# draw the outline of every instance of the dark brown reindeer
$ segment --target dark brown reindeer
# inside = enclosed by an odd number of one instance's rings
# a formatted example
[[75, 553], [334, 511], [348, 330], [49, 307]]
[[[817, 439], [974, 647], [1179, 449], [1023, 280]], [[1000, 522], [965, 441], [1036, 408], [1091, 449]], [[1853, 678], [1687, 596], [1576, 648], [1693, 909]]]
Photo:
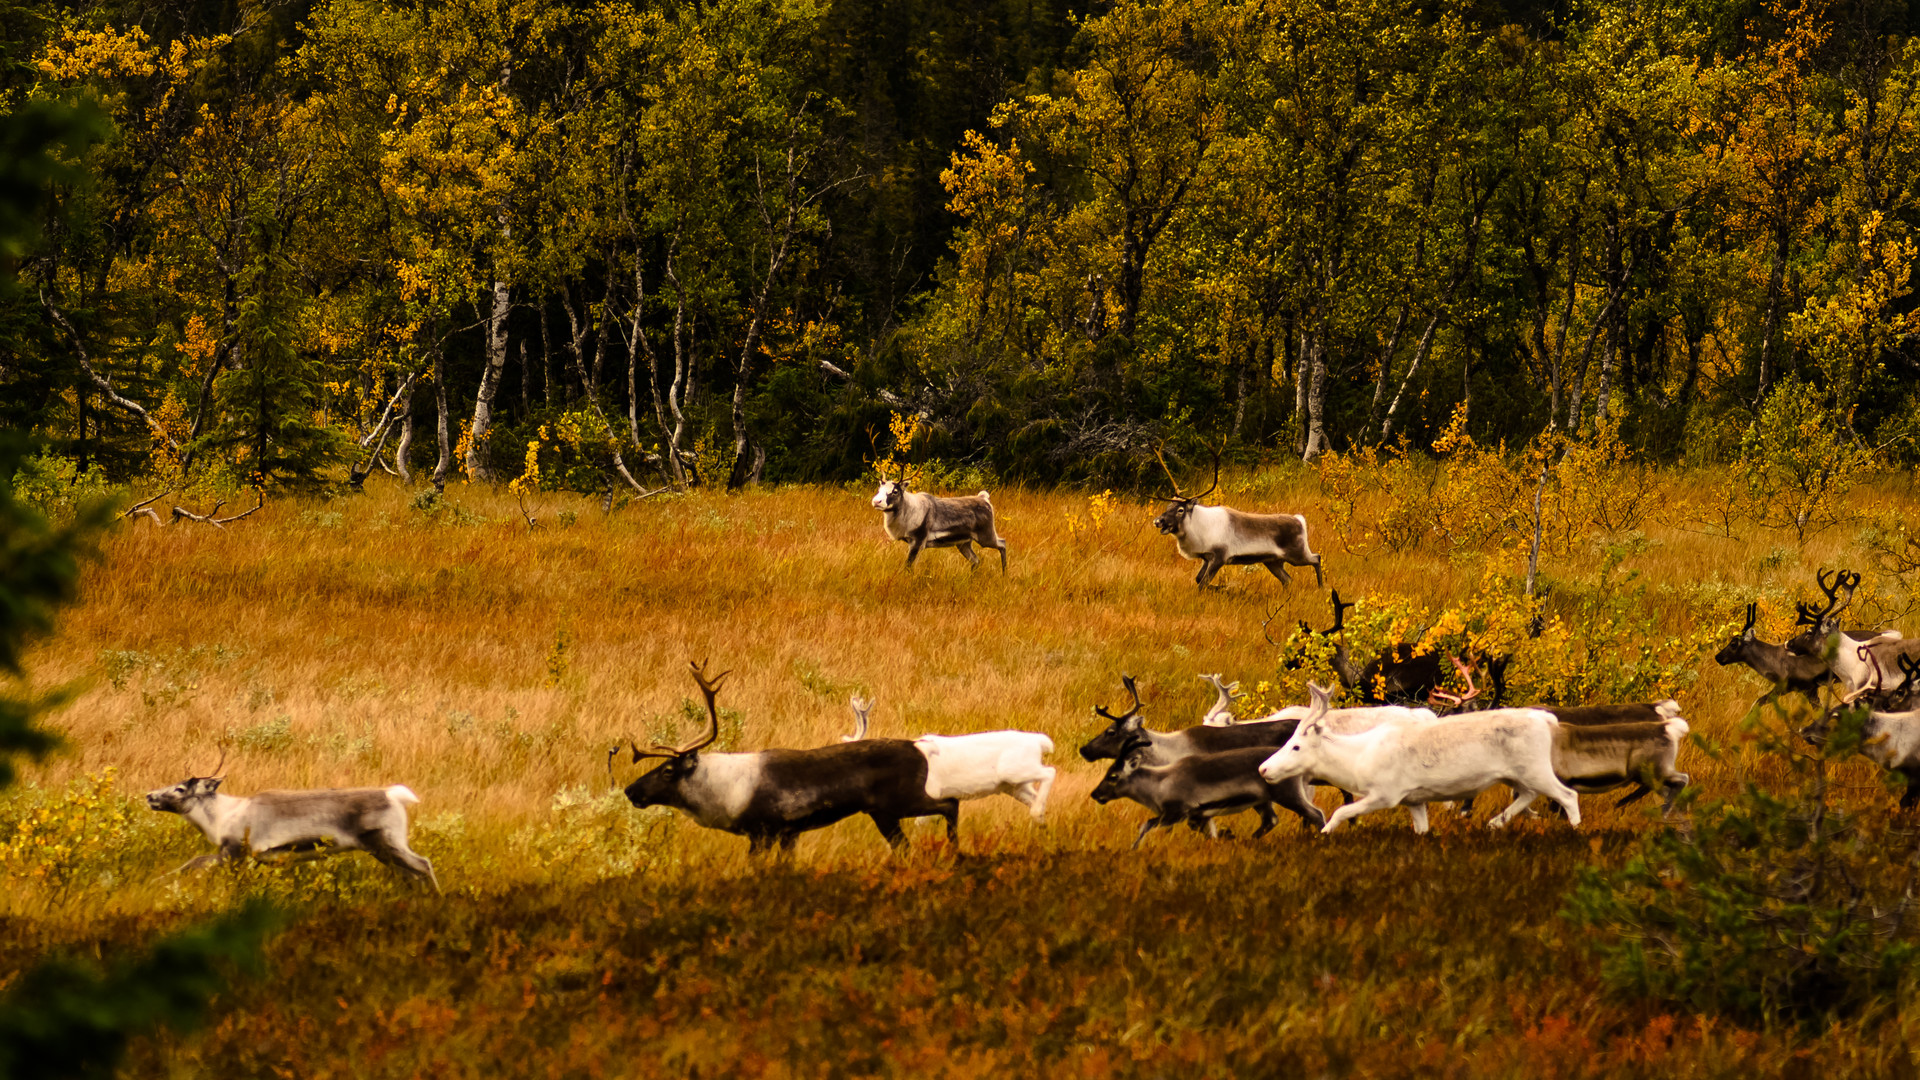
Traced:
[[870, 504], [883, 513], [883, 526], [890, 539], [910, 544], [905, 566], [910, 570], [924, 547], [954, 547], [975, 568], [980, 561], [973, 545], [999, 551], [1003, 574], [1007, 566], [1007, 546], [996, 533], [994, 511], [987, 490], [972, 496], [947, 498], [908, 490], [904, 466], [897, 478], [883, 480]]
[[1716, 662], [1722, 666], [1744, 664], [1774, 684], [1774, 688], [1762, 696], [1760, 702], [1771, 700], [1783, 691], [1799, 693], [1818, 707], [1820, 688], [1833, 677], [1829, 662], [1822, 657], [1793, 654], [1785, 645], [1763, 642], [1756, 637], [1757, 604], [1751, 603], [1746, 608], [1745, 623], [1740, 633], [1731, 639], [1716, 655]]
[[1219, 487], [1220, 455], [1215, 452], [1212, 484], [1196, 496], [1184, 496], [1160, 452], [1155, 453], [1172, 486], [1172, 492], [1156, 495], [1170, 504], [1153, 522], [1161, 533], [1174, 536], [1181, 556], [1202, 562], [1195, 584], [1203, 590], [1224, 565], [1263, 565], [1282, 585], [1291, 585], [1286, 565], [1314, 567], [1317, 585], [1324, 584], [1321, 556], [1310, 551], [1305, 517], [1295, 514], [1253, 514], [1221, 506], [1202, 506], [1198, 502]]
[[774, 749], [741, 753], [701, 753], [718, 735], [716, 695], [727, 673], [708, 679], [703, 664], [688, 664], [705, 698], [709, 723], [704, 733], [685, 745], [640, 751], [629, 739], [633, 762], [657, 757], [665, 763], [626, 786], [624, 794], [636, 808], [662, 805], [681, 811], [703, 826], [748, 837], [750, 854], [758, 854], [776, 845], [790, 852], [799, 834], [861, 813], [869, 816], [888, 843], [898, 850], [906, 840], [900, 824], [903, 819], [928, 816], [945, 817], [949, 842], [958, 848], [958, 799], [928, 796], [928, 759], [910, 740], [864, 739], [810, 749]]
[[[1331, 663], [1344, 688], [1359, 695], [1367, 705], [1413, 705], [1430, 707], [1440, 711], [1468, 711], [1502, 707], [1506, 694], [1505, 674], [1512, 656], [1489, 657], [1451, 656], [1434, 649], [1421, 653], [1416, 643], [1401, 642], [1383, 649], [1363, 667], [1353, 663], [1344, 638], [1344, 613], [1359, 602], [1342, 602], [1336, 589], [1331, 595], [1335, 623], [1321, 634], [1336, 641]], [[1468, 686], [1465, 695], [1455, 695], [1440, 689], [1449, 666], [1460, 673]], [[1491, 699], [1479, 699], [1473, 673], [1483, 668], [1495, 688]]]

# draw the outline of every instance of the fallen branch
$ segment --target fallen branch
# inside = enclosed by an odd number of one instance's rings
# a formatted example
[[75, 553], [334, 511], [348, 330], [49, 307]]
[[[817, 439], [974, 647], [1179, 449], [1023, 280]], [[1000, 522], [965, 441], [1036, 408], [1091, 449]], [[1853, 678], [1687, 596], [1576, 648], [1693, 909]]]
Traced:
[[[182, 520], [188, 520], [211, 525], [218, 528], [247, 517], [261, 509], [264, 504], [263, 489], [256, 488], [256, 506], [241, 513], [222, 518], [217, 516], [227, 500], [222, 499], [216, 502], [212, 510], [205, 514], [198, 514], [177, 505], [172, 507], [172, 517], [168, 524]], [[158, 515], [154, 514], [154, 519], [158, 522]]]
[[152, 520], [156, 526], [164, 525], [157, 512], [152, 509], [150, 505], [171, 492], [172, 488], [168, 487], [153, 496], [141, 501], [121, 513], [122, 520], [139, 516], [143, 516]]

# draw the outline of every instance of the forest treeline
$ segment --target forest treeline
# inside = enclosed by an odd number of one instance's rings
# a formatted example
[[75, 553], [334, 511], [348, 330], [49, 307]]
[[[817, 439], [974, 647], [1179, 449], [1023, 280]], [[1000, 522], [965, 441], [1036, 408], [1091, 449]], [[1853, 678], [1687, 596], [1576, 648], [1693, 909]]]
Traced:
[[1065, 7], [1051, 0], [711, 0], [705, 3], [527, 0], [98, 3], [62, 9], [0, 4], [0, 106], [70, 108], [102, 129], [72, 148], [35, 240], [9, 253], [19, 275], [0, 298], [0, 413], [79, 479], [151, 474], [180, 486], [333, 484], [381, 469], [438, 484], [463, 477], [598, 491], [856, 477], [906, 429], [924, 433], [910, 454], [1038, 482], [1133, 473], [1167, 440], [1272, 457], [1426, 443], [1458, 422], [1483, 445], [1604, 431], [1653, 460], [1715, 461], [1756, 445], [1771, 414], [1864, 454], [1911, 455], [1920, 425], [1920, 316], [1910, 292], [1920, 214], [1920, 19], [1895, 0], [1607, 0], [1551, 5], [1395, 0], [1188, 0]]

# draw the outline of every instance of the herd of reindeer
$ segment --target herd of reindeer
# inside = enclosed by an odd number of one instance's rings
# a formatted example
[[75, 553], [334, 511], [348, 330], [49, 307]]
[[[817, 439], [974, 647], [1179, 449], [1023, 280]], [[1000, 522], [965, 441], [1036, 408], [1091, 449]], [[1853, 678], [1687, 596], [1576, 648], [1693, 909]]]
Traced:
[[[1131, 702], [1121, 714], [1095, 707], [1108, 726], [1079, 749], [1084, 760], [1112, 762], [1091, 795], [1099, 804], [1129, 798], [1150, 812], [1132, 846], [1156, 829], [1182, 824], [1216, 836], [1216, 818], [1251, 810], [1260, 817], [1255, 839], [1278, 824], [1277, 805], [1326, 833], [1361, 813], [1405, 805], [1417, 834], [1428, 831], [1428, 804], [1453, 804], [1465, 814], [1488, 788], [1505, 784], [1513, 798], [1488, 824], [1499, 829], [1543, 795], [1576, 827], [1581, 819], [1579, 796], [1631, 788], [1616, 806], [1660, 790], [1668, 812], [1690, 777], [1675, 767], [1688, 726], [1676, 701], [1570, 706], [1506, 706], [1506, 658], [1448, 656], [1411, 642], [1395, 644], [1358, 666], [1345, 650], [1344, 604], [1333, 591], [1332, 674], [1362, 705], [1334, 709], [1331, 689], [1309, 682], [1310, 702], [1242, 722], [1232, 715], [1238, 684], [1204, 674], [1217, 696], [1198, 724], [1174, 731], [1148, 729], [1135, 680], [1121, 677]], [[855, 733], [825, 747], [707, 753], [720, 732], [716, 700], [728, 672], [709, 675], [704, 663], [689, 665], [706, 705], [706, 730], [682, 746], [625, 744], [633, 764], [656, 758], [661, 764], [625, 785], [624, 794], [635, 808], [669, 807], [703, 826], [749, 838], [749, 853], [791, 850], [800, 834], [864, 813], [895, 849], [906, 843], [903, 820], [938, 816], [956, 852], [960, 802], [1002, 794], [1014, 797], [1041, 823], [1057, 771], [1045, 763], [1055, 746], [1044, 733], [1008, 730], [897, 739], [867, 737], [871, 701], [854, 697]], [[1920, 647], [1896, 630], [1843, 629], [1840, 623], [1861, 577], [1845, 570], [1817, 576], [1826, 603], [1799, 605], [1799, 633], [1780, 645], [1757, 639], [1757, 606], [1747, 606], [1745, 627], [1715, 657], [1721, 665], [1744, 664], [1773, 684], [1767, 695], [1801, 693], [1820, 713], [1801, 735], [1819, 743], [1840, 708], [1868, 707], [1862, 752], [1907, 780], [1901, 810], [1920, 802]], [[407, 807], [420, 799], [406, 786], [224, 794], [216, 769], [146, 795], [150, 808], [183, 815], [219, 849], [179, 868], [358, 849], [438, 890], [432, 864], [409, 847]], [[1322, 568], [1299, 514], [1262, 515], [1198, 503], [1218, 486], [1217, 461], [1213, 486], [1196, 496], [1182, 495], [1176, 483], [1154, 525], [1200, 566], [1201, 588], [1225, 565], [1261, 565], [1286, 584], [1288, 565]], [[909, 491], [903, 476], [884, 480], [872, 500], [891, 539], [909, 544], [908, 568], [924, 547], [952, 547], [977, 567], [976, 545], [1006, 555], [987, 492], [956, 499]], [[1313, 804], [1310, 784], [1336, 788], [1343, 803], [1329, 816]], [[1441, 689], [1448, 664], [1467, 681], [1463, 695]], [[1485, 700], [1473, 683], [1478, 670], [1495, 688]], [[1839, 704], [1822, 710], [1821, 691], [1836, 688]], [[613, 780], [618, 745], [607, 753], [609, 781]]]

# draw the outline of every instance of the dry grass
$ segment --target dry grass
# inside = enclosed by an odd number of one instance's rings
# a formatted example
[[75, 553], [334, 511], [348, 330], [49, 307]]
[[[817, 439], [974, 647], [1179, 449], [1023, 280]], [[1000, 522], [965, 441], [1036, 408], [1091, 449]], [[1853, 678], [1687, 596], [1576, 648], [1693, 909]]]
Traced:
[[[408, 508], [407, 493], [388, 485], [363, 498], [311, 504], [281, 502], [231, 530], [127, 527], [113, 535], [79, 605], [31, 662], [42, 681], [90, 680], [90, 688], [56, 720], [72, 751], [25, 775], [48, 783], [114, 764], [130, 787], [157, 786], [211, 765], [221, 739], [286, 718], [285, 749], [236, 747], [228, 764], [233, 789], [407, 782], [425, 797], [424, 813], [457, 806], [473, 821], [509, 823], [539, 812], [567, 784], [605, 785], [604, 748], [624, 736], [673, 735], [691, 688], [684, 661], [704, 657], [733, 671], [721, 703], [743, 715], [738, 748], [823, 744], [850, 729], [849, 693], [876, 695], [875, 736], [1019, 727], [1054, 735], [1066, 767], [1052, 839], [1013, 830], [997, 843], [1111, 843], [1129, 830], [1081, 799], [1096, 777], [1071, 751], [1098, 727], [1089, 707], [1119, 698], [1122, 671], [1143, 679], [1156, 727], [1195, 723], [1212, 696], [1195, 675], [1216, 670], [1250, 683], [1274, 672], [1264, 620], [1277, 638], [1299, 618], [1324, 626], [1327, 594], [1299, 578], [1289, 592], [1258, 568], [1229, 568], [1206, 595], [1139, 504], [1115, 514], [1093, 538], [1069, 536], [1063, 520], [1085, 501], [1073, 495], [1004, 491], [995, 496], [1012, 570], [971, 572], [952, 551], [927, 551], [914, 574], [901, 572], [905, 546], [887, 542], [861, 492], [794, 488], [732, 498], [701, 494], [602, 513], [590, 502], [547, 496], [544, 519], [572, 509], [578, 521], [529, 532], [508, 498], [456, 488], [436, 521]], [[1732, 621], [1747, 595], [1804, 596], [1815, 568], [1850, 560], [1842, 534], [1791, 552], [1767, 532], [1733, 540], [1656, 529], [1653, 550], [1627, 563], [1655, 585], [1649, 599], [1667, 633], [1691, 634], [1700, 618]], [[1483, 564], [1423, 552], [1358, 560], [1321, 539], [1330, 583], [1349, 597], [1399, 593], [1439, 606], [1473, 588]], [[1761, 686], [1751, 674], [1702, 662], [1699, 683], [1680, 692], [1695, 729], [1723, 737]], [[851, 825], [808, 840], [808, 859], [870, 848], [869, 838]], [[1316, 503], [1310, 480], [1240, 496], [1308, 510]], [[1019, 810], [983, 804], [967, 815], [1011, 823]], [[456, 524], [460, 509], [487, 522]], [[521, 753], [530, 738], [550, 752]]]
[[[84, 693], [54, 719], [70, 749], [24, 775], [42, 790], [112, 765], [132, 793], [209, 768], [226, 740], [231, 790], [405, 782], [422, 795], [418, 831], [466, 925], [527, 918], [526, 905], [660, 904], [675, 894], [735, 914], [791, 887], [859, 894], [852, 882], [923, 880], [933, 889], [1001, 874], [1043, 891], [1060, 866], [1084, 888], [1104, 874], [1135, 894], [1169, 866], [1197, 875], [1177, 903], [1206, 905], [1220, 888], [1279, 889], [1307, 904], [1341, 941], [1362, 930], [1315, 890], [1317, 860], [1351, 849], [1416, 857], [1403, 813], [1374, 815], [1342, 847], [1321, 849], [1286, 825], [1256, 853], [1179, 834], [1158, 836], [1136, 861], [1125, 857], [1139, 813], [1086, 799], [1100, 772], [1073, 752], [1098, 726], [1089, 706], [1117, 699], [1122, 671], [1142, 677], [1155, 727], [1195, 723], [1212, 695], [1194, 675], [1217, 670], [1249, 683], [1273, 675], [1274, 652], [1261, 627], [1326, 622], [1326, 594], [1307, 577], [1285, 591], [1262, 570], [1228, 569], [1205, 595], [1141, 505], [1126, 506], [1096, 532], [1070, 535], [1065, 518], [1086, 509], [1084, 496], [1004, 490], [994, 495], [1012, 569], [971, 571], [950, 551], [926, 552], [914, 574], [902, 573], [904, 546], [887, 542], [862, 490], [789, 489], [647, 501], [604, 516], [594, 503], [548, 495], [535, 532], [505, 496], [457, 487], [433, 516], [410, 507], [410, 491], [374, 483], [367, 496], [325, 503], [279, 502], [231, 529], [123, 527], [111, 537], [78, 605], [30, 661], [39, 682], [86, 681]], [[806, 836], [793, 868], [750, 868], [742, 841], [677, 820], [647, 818], [645, 874], [597, 885], [593, 870], [551, 850], [556, 792], [606, 789], [605, 748], [617, 740], [684, 736], [688, 657], [734, 670], [720, 703], [739, 714], [732, 748], [822, 745], [850, 728], [849, 693], [876, 695], [875, 736], [1019, 727], [1052, 734], [1061, 771], [1049, 826], [1037, 829], [1011, 799], [969, 804], [963, 811], [962, 848], [990, 859], [951, 867], [931, 821], [912, 831], [916, 852], [897, 864], [863, 818]], [[1631, 558], [1663, 633], [1686, 634], [1732, 622], [1750, 595], [1769, 596], [1777, 630], [1818, 567], [1860, 562], [1838, 531], [1797, 550], [1775, 533], [1723, 539], [1656, 526], [1651, 550]], [[225, 901], [227, 885], [206, 879], [80, 892], [83, 902], [57, 905], [20, 893], [7, 902], [19, 949], [116, 938]], [[1540, 964], [1516, 986], [1459, 974], [1468, 952], [1421, 976], [1428, 988], [1473, 982], [1435, 1023], [1465, 1025], [1405, 1042], [1518, 1038], [1543, 1023], [1539, 1009], [1489, 1018], [1489, 994], [1548, 992], [1547, 1017], [1595, 1007], [1591, 967], [1568, 958], [1570, 985]], [[1550, 852], [1521, 936], [1493, 952], [1565, 946], [1557, 892], [1583, 860], [1610, 857], [1647, 816], [1587, 799], [1590, 848], [1557, 821], [1521, 823], [1512, 841]], [[1485, 561], [1420, 552], [1360, 560], [1319, 535], [1330, 582], [1346, 596], [1399, 593], [1438, 607], [1474, 587]], [[1739, 751], [1734, 726], [1761, 686], [1754, 676], [1701, 659], [1698, 680], [1679, 693], [1696, 731], [1736, 746], [1721, 762], [1690, 753], [1682, 765], [1712, 791], [1767, 769]], [[1319, 1032], [1322, 1051], [1263, 1059], [1248, 1042], [1213, 1063], [1337, 1063], [1374, 1033], [1346, 1014]], [[1234, 502], [1300, 510], [1323, 532], [1311, 478], [1272, 474], [1238, 484]], [[1469, 882], [1499, 871], [1501, 841], [1449, 820], [1439, 826]], [[341, 919], [402, 900], [374, 868], [342, 897]], [[298, 930], [281, 959], [292, 970], [348, 962]], [[150, 870], [198, 849], [185, 824], [164, 818], [167, 839]], [[1701, 1029], [1714, 1073], [1757, 1061]], [[1421, 947], [1476, 949], [1473, 928], [1423, 929]], [[735, 1064], [769, 1047], [706, 1048], [680, 1060]], [[1596, 1015], [1582, 1039], [1646, 1020], [1630, 1012]], [[1863, 800], [1884, 797], [1864, 766], [1849, 775]], [[1532, 1050], [1513, 1043], [1494, 1072], [1513, 1072]], [[659, 1024], [657, 979], [634, 1007]], [[307, 974], [315, 1003], [346, 985]], [[1101, 1026], [1153, 1004], [1127, 995]], [[1206, 934], [1204, 909], [1182, 922], [1168, 933]], [[1590, 568], [1562, 559], [1546, 570], [1573, 579]], [[1272, 1011], [1221, 1019], [1226, 1025], [1271, 1023]], [[763, 1038], [779, 1042], [779, 1018], [762, 1015]], [[966, 920], [964, 906], [912, 918]], [[1301, 974], [1296, 1010], [1318, 993]], [[1878, 495], [1914, 507], [1910, 487]], [[903, 1041], [925, 1020], [901, 1016]], [[787, 1044], [794, 1061], [824, 1060]]]

